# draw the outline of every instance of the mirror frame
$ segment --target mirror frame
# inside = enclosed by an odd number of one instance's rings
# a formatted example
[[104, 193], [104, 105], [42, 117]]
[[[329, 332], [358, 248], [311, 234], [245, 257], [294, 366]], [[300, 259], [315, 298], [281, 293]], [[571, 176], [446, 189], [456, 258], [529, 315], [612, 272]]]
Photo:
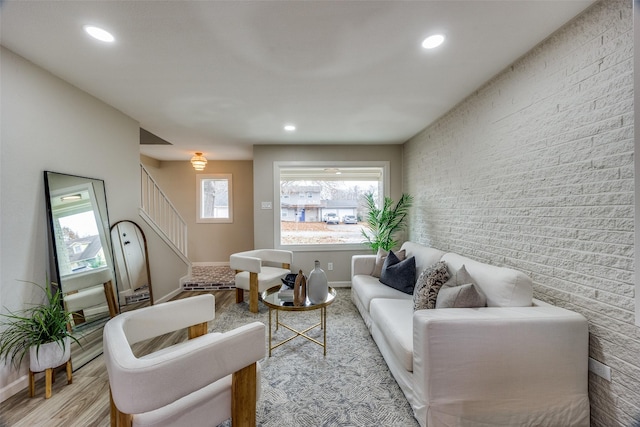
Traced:
[[[121, 312], [129, 311], [147, 305], [154, 305], [153, 292], [146, 235], [142, 229], [136, 222], [129, 220], [122, 220], [114, 223], [110, 229], [110, 233], [113, 256], [113, 266], [118, 283], [122, 285], [117, 287], [116, 295], [120, 308]], [[142, 238], [142, 244], [140, 249], [144, 256], [146, 277], [148, 298], [133, 301], [128, 304], [123, 304], [121, 299], [126, 299], [126, 296], [121, 296], [120, 293], [125, 292], [124, 287], [124, 280], [122, 280], [119, 264], [119, 260], [125, 258], [124, 253], [120, 254], [120, 245], [115, 242], [114, 233], [119, 230], [119, 225], [129, 224], [134, 227], [136, 231]], [[128, 269], [124, 265], [122, 269]], [[134, 289], [131, 293], [135, 293]], [[124, 242], [126, 245], [128, 242]]]
[[[99, 322], [90, 331], [80, 332], [78, 338], [83, 344], [79, 347], [76, 343], [72, 344], [72, 357], [74, 361], [73, 368], [75, 370], [102, 354], [102, 327], [109, 319], [119, 312], [119, 307], [114, 295], [117, 291], [116, 274], [114, 266], [114, 258], [110, 232], [105, 180], [51, 171], [44, 171], [45, 192], [47, 215], [47, 223], [49, 235], [50, 271], [50, 281], [55, 283], [62, 292], [67, 292], [64, 287], [60, 270], [58, 248], [55, 237], [54, 212], [51, 197], [55, 197], [56, 185], [52, 181], [55, 176], [64, 177], [70, 180], [76, 180], [79, 189], [85, 182], [91, 184], [93, 196], [99, 215], [100, 223], [97, 224], [106, 264], [106, 268], [102, 269], [103, 276], [110, 276], [109, 281], [104, 283], [104, 292], [109, 312], [108, 316], [98, 317]], [[100, 189], [96, 189], [96, 185], [100, 185]], [[69, 279], [69, 283], [75, 281]]]

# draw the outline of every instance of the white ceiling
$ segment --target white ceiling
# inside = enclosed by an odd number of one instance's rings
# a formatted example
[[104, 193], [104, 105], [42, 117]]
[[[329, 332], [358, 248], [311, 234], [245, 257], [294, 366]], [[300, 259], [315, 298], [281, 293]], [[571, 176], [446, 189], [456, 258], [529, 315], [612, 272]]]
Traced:
[[[174, 145], [141, 145], [141, 152], [161, 160], [188, 160], [195, 151], [203, 151], [208, 159], [251, 159], [253, 144], [402, 144], [587, 7], [594, 0], [536, 1], [197, 1], [5, 1], [0, 4], [0, 44], [136, 119], [142, 127]], [[108, 29], [117, 39], [110, 45], [90, 39], [81, 28], [88, 23]], [[443, 33], [447, 39], [441, 47], [428, 51], [419, 46], [424, 38], [433, 33]], [[297, 131], [289, 134], [282, 129], [285, 123], [296, 123]]]

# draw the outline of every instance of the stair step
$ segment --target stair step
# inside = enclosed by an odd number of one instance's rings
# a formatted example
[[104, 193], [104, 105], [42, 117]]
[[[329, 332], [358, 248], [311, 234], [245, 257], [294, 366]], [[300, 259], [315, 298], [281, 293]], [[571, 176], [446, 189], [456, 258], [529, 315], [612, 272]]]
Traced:
[[183, 286], [183, 290], [193, 291], [206, 290], [235, 290], [235, 272], [229, 266], [210, 266], [194, 265], [191, 269], [191, 277], [184, 282]]

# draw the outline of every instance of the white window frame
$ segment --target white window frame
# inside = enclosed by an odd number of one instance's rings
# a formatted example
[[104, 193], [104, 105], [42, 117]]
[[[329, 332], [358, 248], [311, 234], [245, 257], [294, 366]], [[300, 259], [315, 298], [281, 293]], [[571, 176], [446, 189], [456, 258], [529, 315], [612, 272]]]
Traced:
[[[233, 197], [232, 174], [198, 174], [196, 177], [196, 223], [233, 223]], [[209, 217], [202, 217], [202, 182], [209, 179], [222, 180], [226, 180], [228, 187], [228, 217], [213, 218]]]
[[321, 244], [287, 245], [281, 244], [281, 232], [280, 223], [282, 218], [280, 192], [280, 170], [284, 168], [301, 167], [314, 167], [333, 168], [364, 167], [377, 167], [382, 168], [383, 173], [382, 182], [383, 190], [379, 196], [381, 199], [389, 196], [390, 190], [390, 161], [274, 161], [273, 166], [273, 172], [274, 216], [274, 248], [303, 252], [333, 251], [354, 250], [362, 250], [368, 247], [364, 243], [340, 244]]

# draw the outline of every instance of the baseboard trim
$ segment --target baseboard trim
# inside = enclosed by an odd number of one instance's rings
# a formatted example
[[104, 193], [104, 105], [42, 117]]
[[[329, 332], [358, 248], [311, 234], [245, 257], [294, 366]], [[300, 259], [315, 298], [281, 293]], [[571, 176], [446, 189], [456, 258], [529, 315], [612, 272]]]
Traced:
[[194, 266], [229, 266], [229, 262], [192, 262], [191, 265]]
[[[28, 374], [25, 374], [16, 380], [1, 389], [0, 390], [0, 402], [3, 402], [14, 395], [22, 391], [27, 393], [28, 383]], [[36, 374], [37, 379], [39, 374]], [[39, 375], [42, 376], [42, 374]]]
[[180, 286], [180, 287], [176, 289], [163, 297], [153, 302], [156, 304], [166, 302], [170, 300], [182, 292], [182, 286]]
[[351, 281], [336, 281], [334, 282], [329, 282], [329, 285], [334, 288], [350, 288], [351, 286]]

